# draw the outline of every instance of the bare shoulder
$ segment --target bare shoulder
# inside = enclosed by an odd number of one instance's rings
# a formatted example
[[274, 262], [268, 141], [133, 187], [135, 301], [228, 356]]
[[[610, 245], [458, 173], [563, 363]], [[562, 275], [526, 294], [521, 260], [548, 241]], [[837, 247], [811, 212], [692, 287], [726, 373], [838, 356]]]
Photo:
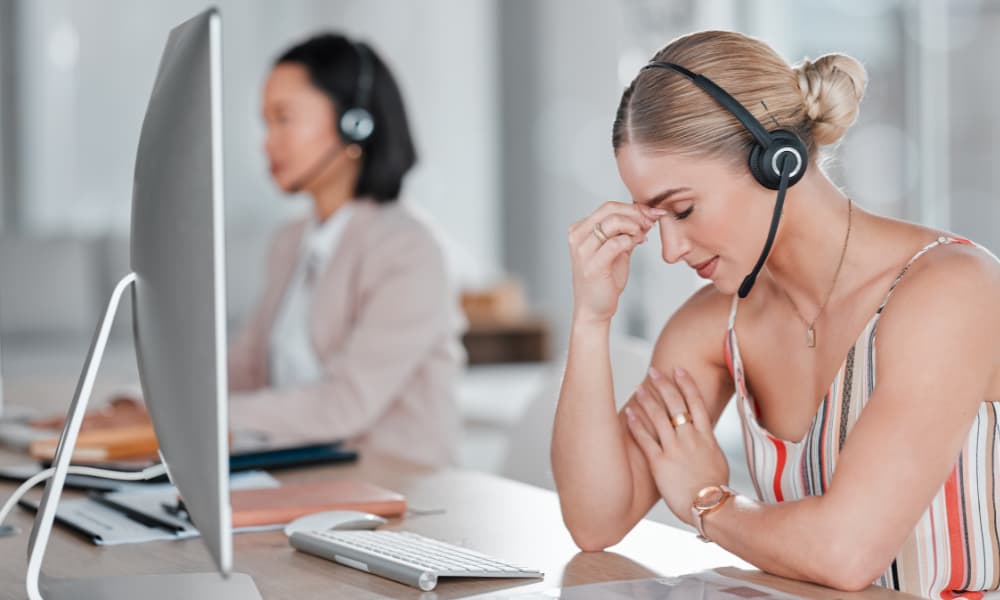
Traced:
[[733, 296], [721, 293], [714, 285], [708, 283], [689, 297], [679, 309], [669, 318], [658, 337], [654, 351], [654, 357], [669, 352], [672, 347], [688, 352], [694, 351], [714, 364], [725, 366], [724, 343]]
[[931, 302], [942, 298], [956, 303], [953, 308], [970, 307], [986, 303], [996, 307], [1000, 297], [1000, 261], [987, 251], [970, 243], [953, 243], [931, 249], [912, 264], [894, 291], [891, 302], [896, 307], [923, 302]]
[[954, 243], [931, 249], [912, 264], [900, 281], [889, 300], [880, 319], [879, 339], [898, 347], [918, 343], [922, 340], [938, 347], [947, 340], [962, 342], [967, 351], [996, 353], [1000, 360], [1000, 345], [992, 343], [1000, 334], [1000, 264], [993, 255], [975, 245]]

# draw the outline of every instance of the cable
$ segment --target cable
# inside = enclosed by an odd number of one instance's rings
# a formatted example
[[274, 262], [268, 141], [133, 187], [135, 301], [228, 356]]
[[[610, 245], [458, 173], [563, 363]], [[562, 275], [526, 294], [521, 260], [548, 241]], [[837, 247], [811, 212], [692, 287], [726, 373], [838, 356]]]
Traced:
[[[69, 466], [66, 474], [85, 475], [123, 481], [141, 481], [159, 477], [167, 473], [166, 464], [160, 463], [135, 472], [123, 472], [83, 466]], [[0, 527], [2, 525], [13, 508], [25, 493], [39, 483], [51, 478], [55, 471], [55, 467], [50, 467], [36, 474], [25, 481], [16, 489], [0, 511]]]

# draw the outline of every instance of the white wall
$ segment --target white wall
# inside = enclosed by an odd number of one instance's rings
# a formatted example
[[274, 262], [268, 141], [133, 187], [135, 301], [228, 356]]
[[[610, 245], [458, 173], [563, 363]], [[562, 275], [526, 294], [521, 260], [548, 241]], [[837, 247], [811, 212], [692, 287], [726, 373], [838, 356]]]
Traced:
[[[239, 231], [267, 226], [307, 206], [304, 201], [290, 201], [273, 190], [262, 153], [263, 131], [259, 115], [259, 90], [271, 62], [286, 46], [322, 29], [339, 29], [372, 42], [400, 80], [422, 161], [408, 182], [403, 194], [423, 208], [464, 251], [463, 255], [489, 272], [500, 264], [497, 179], [494, 0], [360, 0], [271, 2], [239, 0], [214, 1], [223, 14], [223, 35], [227, 224]], [[145, 106], [168, 29], [211, 4], [205, 1], [137, 2], [129, 0], [20, 0], [17, 4], [18, 98], [21, 129], [19, 202], [22, 230], [34, 234], [128, 232], [134, 152]]]
[[[621, 3], [604, 2], [590, 3], [584, 11], [572, 0], [549, 0], [545, 2], [509, 1], [501, 4], [501, 20], [504, 36], [501, 42], [502, 79], [504, 138], [503, 196], [506, 232], [505, 256], [508, 267], [525, 278], [532, 293], [531, 300], [552, 320], [553, 345], [558, 353], [566, 346], [572, 311], [571, 266], [566, 236], [568, 227], [608, 200], [631, 201], [617, 174], [610, 138], [612, 122], [623, 85], [619, 79], [619, 57], [626, 34], [626, 19]], [[678, 272], [651, 265], [645, 268], [637, 263], [657, 262], [654, 242], [637, 254], [633, 273], [615, 323], [615, 329], [649, 335], [641, 330], [647, 310], [657, 313], [648, 320], [657, 330], [669, 312], [661, 312], [691, 292], [690, 282], [659, 284]], [[662, 297], [645, 299], [643, 289]]]
[[[230, 239], [235, 247], [239, 234], [253, 242], [262, 229], [307, 206], [276, 194], [267, 176], [261, 149], [263, 131], [258, 113], [259, 88], [273, 58], [288, 45], [322, 28], [338, 28], [370, 40], [383, 53], [401, 81], [422, 159], [404, 194], [427, 211], [459, 248], [453, 255], [473, 264], [467, 283], [482, 283], [502, 267], [526, 281], [532, 303], [553, 320], [556, 350], [565, 345], [572, 305], [566, 228], [607, 199], [629, 200], [616, 174], [609, 133], [620, 90], [652, 53], [676, 35], [702, 27], [742, 28], [771, 42], [791, 60], [828, 51], [846, 50], [865, 62], [873, 76], [859, 121], [849, 134], [831, 171], [868, 208], [887, 214], [920, 219], [913, 165], [914, 135], [908, 125], [905, 81], [913, 34], [897, 18], [903, 0], [835, 2], [824, 0], [621, 0], [617, 1], [529, 0], [219, 0], [224, 19], [226, 178]], [[17, 6], [18, 79], [14, 81], [20, 113], [18, 206], [23, 227], [31, 235], [128, 231], [133, 152], [155, 67], [169, 27], [209, 4], [203, 0], [0, 0]], [[973, 12], [953, 15], [951, 66], [951, 219], [954, 229], [998, 249], [996, 189], [997, 122], [983, 98], [995, 97], [995, 78], [985, 77], [998, 48], [988, 33], [998, 10], [990, 2]], [[617, 328], [652, 338], [675, 307], [700, 283], [690, 270], [662, 265], [655, 236], [636, 256]], [[230, 273], [258, 274], [253, 249], [230, 254]]]
[[949, 57], [951, 78], [948, 84], [941, 84], [941, 89], [947, 91], [950, 108], [949, 122], [951, 135], [947, 148], [951, 171], [949, 219], [952, 230], [966, 236], [1000, 254], [1000, 171], [1000, 120], [996, 112], [996, 98], [1000, 97], [1000, 80], [995, 76], [996, 60], [1000, 55], [1000, 38], [995, 33], [1000, 25], [1000, 4], [993, 2], [984, 4], [981, 12], [954, 12], [951, 21], [951, 41], [953, 48]]

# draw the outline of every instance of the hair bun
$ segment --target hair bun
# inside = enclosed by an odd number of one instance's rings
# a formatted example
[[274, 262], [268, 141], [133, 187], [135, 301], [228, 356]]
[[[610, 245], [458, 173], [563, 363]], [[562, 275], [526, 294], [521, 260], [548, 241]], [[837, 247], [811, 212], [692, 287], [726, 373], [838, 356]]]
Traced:
[[839, 140], [856, 119], [867, 82], [867, 77], [864, 67], [855, 59], [844, 54], [834, 53], [821, 56], [814, 61], [806, 59], [799, 65], [794, 68], [808, 117], [812, 124], [812, 131], [815, 142], [819, 145], [831, 144]]

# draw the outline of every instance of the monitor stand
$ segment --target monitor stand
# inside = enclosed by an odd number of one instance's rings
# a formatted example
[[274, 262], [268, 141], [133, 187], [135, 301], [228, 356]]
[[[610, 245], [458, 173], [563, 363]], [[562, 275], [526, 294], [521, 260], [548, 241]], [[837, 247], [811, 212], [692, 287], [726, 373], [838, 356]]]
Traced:
[[217, 573], [188, 573], [157, 575], [90, 577], [74, 579], [46, 577], [40, 570], [73, 452], [107, 342], [110, 330], [122, 296], [136, 280], [136, 274], [130, 273], [120, 280], [114, 289], [103, 318], [95, 332], [53, 460], [54, 473], [47, 485], [39, 507], [29, 541], [26, 586], [30, 600], [135, 600], [162, 600], [182, 598], [188, 600], [261, 600], [261, 595], [249, 575], [233, 573], [227, 577]]
[[217, 573], [185, 573], [179, 574], [100, 577], [73, 579], [62, 579], [43, 576], [41, 582], [41, 592], [46, 600], [117, 600], [132, 599], [153, 600], [204, 599], [227, 600], [260, 600], [261, 596], [253, 581], [248, 575], [235, 573], [226, 578]]

